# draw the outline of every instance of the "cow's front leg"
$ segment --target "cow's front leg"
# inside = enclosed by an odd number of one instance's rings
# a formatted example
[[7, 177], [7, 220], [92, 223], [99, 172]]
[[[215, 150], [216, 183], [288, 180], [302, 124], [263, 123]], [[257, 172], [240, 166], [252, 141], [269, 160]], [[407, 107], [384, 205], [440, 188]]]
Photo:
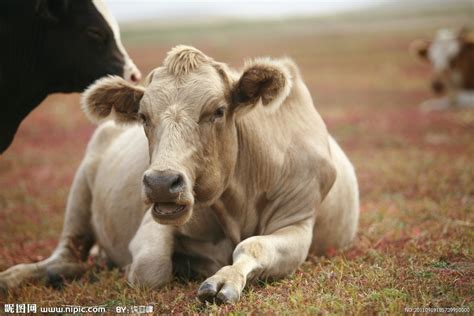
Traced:
[[158, 288], [170, 281], [172, 277], [172, 258], [174, 243], [173, 227], [159, 224], [153, 220], [149, 209], [144, 217], [140, 226], [137, 232], [129, 245], [129, 249], [132, 255], [132, 262], [127, 268], [127, 280], [134, 286], [142, 286], [152, 288]]
[[280, 277], [290, 274], [296, 270], [302, 262], [306, 259], [310, 246], [312, 238], [313, 219], [309, 219], [299, 223], [276, 230], [273, 234], [251, 237], [238, 244], [233, 254], [233, 264], [222, 268], [215, 274], [203, 282], [198, 291], [198, 296], [201, 301], [215, 301], [219, 303], [232, 303], [238, 301], [241, 293], [248, 279], [260, 277]]
[[448, 107], [452, 106], [452, 101], [449, 97], [445, 96], [440, 98], [427, 100], [421, 103], [420, 107], [423, 112], [427, 112], [444, 110], [450, 108]]
[[0, 273], [0, 290], [5, 290], [17, 287], [26, 281], [46, 278], [47, 282], [53, 285], [59, 285], [63, 279], [72, 279], [81, 275], [85, 271], [86, 267], [85, 261], [94, 242], [94, 236], [91, 224], [91, 213], [90, 209], [91, 199], [91, 193], [87, 182], [84, 162], [76, 174], [71, 191], [69, 195], [67, 205], [63, 229], [59, 244], [51, 256], [44, 260], [36, 263], [19, 264], [12, 267], [5, 271]]
[[457, 105], [460, 107], [470, 107], [470, 108], [474, 107], [474, 92], [470, 91], [463, 91], [459, 93], [457, 97]]

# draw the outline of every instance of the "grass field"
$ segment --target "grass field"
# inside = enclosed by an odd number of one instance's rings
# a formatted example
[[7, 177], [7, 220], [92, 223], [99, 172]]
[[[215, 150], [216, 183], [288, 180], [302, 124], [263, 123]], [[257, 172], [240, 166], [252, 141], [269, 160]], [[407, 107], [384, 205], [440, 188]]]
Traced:
[[[13, 290], [0, 298], [0, 303], [36, 303], [41, 306], [77, 305], [153, 305], [157, 313], [199, 312], [206, 313], [248, 312], [271, 313], [401, 313], [407, 307], [469, 307], [474, 310], [474, 110], [455, 110], [425, 113], [419, 111], [418, 104], [429, 97], [429, 68], [413, 59], [408, 53], [409, 43], [416, 38], [431, 36], [438, 27], [473, 23], [474, 12], [465, 8], [451, 10], [447, 13], [432, 10], [422, 14], [351, 15], [338, 17], [255, 23], [232, 22], [175, 27], [163, 25], [130, 26], [124, 30], [125, 43], [137, 64], [145, 73], [162, 62], [167, 50], [175, 44], [192, 44], [216, 59], [240, 68], [245, 58], [264, 55], [293, 57], [299, 65], [316, 103], [331, 132], [340, 143], [356, 167], [361, 191], [361, 215], [359, 232], [353, 246], [345, 251], [333, 251], [323, 258], [310, 258], [294, 275], [282, 280], [249, 284], [240, 302], [232, 306], [203, 305], [195, 298], [199, 282], [184, 283], [177, 281], [158, 291], [132, 289], [127, 284], [121, 271], [103, 269], [91, 260], [91, 271], [77, 281], [66, 284], [61, 291], [36, 283]], [[12, 146], [0, 159], [0, 271], [14, 264], [40, 260], [48, 256], [55, 247], [62, 225], [64, 206], [71, 181], [94, 127], [81, 113], [77, 95], [52, 95], [24, 121]]]

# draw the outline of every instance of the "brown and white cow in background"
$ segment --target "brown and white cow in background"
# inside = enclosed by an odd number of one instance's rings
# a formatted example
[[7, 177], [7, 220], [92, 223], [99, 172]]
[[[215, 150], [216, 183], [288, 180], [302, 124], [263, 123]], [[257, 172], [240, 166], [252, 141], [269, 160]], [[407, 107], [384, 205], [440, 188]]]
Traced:
[[460, 107], [474, 107], [474, 35], [464, 28], [456, 32], [448, 29], [442, 29], [438, 31], [434, 39], [431, 41], [418, 40], [411, 44], [411, 50], [424, 61], [428, 61], [433, 66], [433, 77], [431, 86], [434, 93], [440, 96], [439, 98], [426, 101], [421, 105], [424, 110], [434, 110], [457, 106]]
[[198, 295], [201, 300], [224, 302], [237, 302], [247, 281], [254, 278], [282, 277], [294, 272], [310, 253], [322, 254], [329, 248], [338, 248], [348, 246], [356, 234], [359, 212], [358, 186], [353, 167], [334, 139], [329, 135], [295, 63], [288, 59], [256, 59], [247, 63], [240, 74], [191, 47], [178, 46], [169, 52], [164, 64], [149, 74], [143, 87], [131, 85], [119, 77], [109, 77], [98, 81], [84, 93], [83, 103], [86, 114], [94, 120], [113, 118], [99, 126], [88, 146], [85, 157], [76, 175], [68, 200], [64, 226], [58, 247], [50, 257], [41, 262], [15, 266], [0, 274], [0, 284], [5, 288], [19, 286], [25, 279], [71, 277], [81, 273], [90, 248], [95, 243], [99, 244], [113, 263], [126, 268], [128, 281], [135, 286], [160, 287], [171, 280], [174, 273], [207, 278], [199, 288]]

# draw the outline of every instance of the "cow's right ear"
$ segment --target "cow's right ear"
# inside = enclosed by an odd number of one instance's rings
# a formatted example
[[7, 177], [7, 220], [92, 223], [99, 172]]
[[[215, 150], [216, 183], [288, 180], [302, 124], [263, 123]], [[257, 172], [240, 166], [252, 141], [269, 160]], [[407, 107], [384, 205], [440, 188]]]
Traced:
[[416, 40], [410, 44], [410, 53], [415, 56], [423, 60], [427, 61], [428, 59], [428, 51], [431, 44], [431, 42], [424, 40]]
[[66, 17], [66, 14], [70, 4], [68, 0], [36, 0], [36, 4], [35, 7], [37, 15], [48, 22], [56, 23]]
[[145, 90], [143, 87], [133, 85], [122, 78], [117, 76], [109, 76], [98, 80], [89, 87], [82, 95], [82, 107], [86, 115], [91, 121], [96, 122], [106, 118], [110, 115], [116, 121], [122, 123], [137, 122], [139, 106]]
[[288, 59], [280, 59], [276, 60], [267, 58], [261, 58], [249, 61], [245, 65], [243, 73], [240, 78], [233, 87], [232, 96], [233, 103], [231, 109], [241, 115], [247, 112], [259, 104], [263, 104], [263, 108], [271, 112], [279, 108], [290, 93], [293, 84], [291, 71], [290, 68], [297, 68], [292, 61]]

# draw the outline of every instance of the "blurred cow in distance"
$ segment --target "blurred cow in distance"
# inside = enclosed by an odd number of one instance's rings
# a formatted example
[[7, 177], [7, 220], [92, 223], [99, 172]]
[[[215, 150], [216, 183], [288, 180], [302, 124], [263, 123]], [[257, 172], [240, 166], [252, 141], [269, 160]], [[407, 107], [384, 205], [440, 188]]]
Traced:
[[22, 120], [51, 93], [60, 92], [69, 93], [82, 91], [95, 80], [106, 75], [119, 75], [132, 82], [138, 82], [142, 75], [128, 55], [121, 42], [118, 24], [108, 10], [104, 0], [86, 0], [82, 1], [60, 0], [1, 0], [0, 5], [0, 40], [2, 49], [0, 51], [0, 100], [2, 100], [2, 111], [0, 129], [0, 153], [4, 152], [11, 143]]
[[421, 106], [423, 110], [438, 110], [450, 107], [474, 107], [474, 34], [470, 33], [467, 29], [463, 28], [457, 31], [446, 29], [439, 30], [433, 40], [429, 41], [425, 40], [417, 40], [410, 45], [411, 52], [423, 60], [429, 62], [433, 69], [433, 76], [431, 87], [433, 91], [440, 98], [424, 101]]

